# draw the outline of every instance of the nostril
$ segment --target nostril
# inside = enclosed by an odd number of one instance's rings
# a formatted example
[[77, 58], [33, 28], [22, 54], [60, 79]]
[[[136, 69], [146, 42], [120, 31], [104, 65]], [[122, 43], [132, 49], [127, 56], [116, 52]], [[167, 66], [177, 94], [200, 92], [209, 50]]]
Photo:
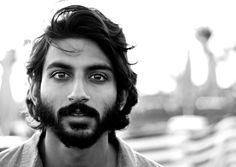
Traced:
[[68, 100], [73, 103], [77, 102], [80, 103], [84, 103], [86, 102], [91, 98], [83, 96], [80, 97], [70, 96], [69, 95]]
[[74, 101], [74, 98], [72, 97], [68, 97], [69, 102], [70, 101]]

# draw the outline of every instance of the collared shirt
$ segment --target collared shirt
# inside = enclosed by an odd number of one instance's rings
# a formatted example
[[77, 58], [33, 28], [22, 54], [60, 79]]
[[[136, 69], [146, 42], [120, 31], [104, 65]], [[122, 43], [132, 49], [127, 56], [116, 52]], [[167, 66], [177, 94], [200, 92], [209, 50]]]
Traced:
[[[0, 153], [0, 166], [3, 167], [43, 167], [42, 161], [39, 155], [38, 146], [39, 141], [40, 139], [41, 133], [37, 132], [29, 139], [21, 145], [17, 147], [7, 149]], [[131, 149], [123, 140], [118, 138], [118, 144], [119, 148], [118, 157], [118, 163], [117, 167], [161, 167], [161, 166], [153, 161], [146, 158]]]

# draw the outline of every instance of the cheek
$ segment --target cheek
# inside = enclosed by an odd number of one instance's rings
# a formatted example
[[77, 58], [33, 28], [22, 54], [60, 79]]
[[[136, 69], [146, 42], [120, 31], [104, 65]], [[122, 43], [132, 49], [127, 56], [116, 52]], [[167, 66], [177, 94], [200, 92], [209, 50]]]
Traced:
[[90, 102], [94, 104], [91, 104], [91, 106], [94, 106], [99, 112], [103, 112], [108, 108], [113, 106], [116, 102], [117, 98], [117, 94], [116, 89], [106, 89], [106, 91], [93, 93], [93, 97]]
[[53, 107], [54, 111], [59, 111], [57, 110], [61, 108], [61, 107], [65, 105], [66, 101], [65, 97], [65, 93], [63, 89], [62, 88], [59, 92], [56, 88], [55, 90], [55, 87], [51, 87], [50, 84], [45, 84], [47, 85], [42, 85], [40, 90], [41, 98], [42, 102], [45, 102], [49, 104]]

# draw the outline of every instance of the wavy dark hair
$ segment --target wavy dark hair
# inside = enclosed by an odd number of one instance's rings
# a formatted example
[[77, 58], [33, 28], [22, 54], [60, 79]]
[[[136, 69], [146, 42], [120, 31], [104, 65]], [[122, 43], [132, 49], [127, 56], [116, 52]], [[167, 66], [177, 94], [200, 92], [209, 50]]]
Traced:
[[[127, 51], [134, 47], [128, 45], [122, 30], [119, 25], [113, 22], [102, 14], [101, 12], [95, 9], [77, 5], [72, 5], [58, 10], [54, 15], [49, 25], [43, 34], [34, 41], [29, 61], [26, 67], [31, 86], [36, 84], [38, 95], [39, 93], [42, 76], [42, 71], [43, 67], [49, 47], [59, 40], [62, 40], [68, 38], [82, 38], [89, 39], [97, 43], [111, 62], [114, 69], [114, 75], [117, 81], [118, 103], [121, 99], [122, 93], [124, 90], [128, 95], [126, 104], [121, 111], [114, 130], [124, 129], [129, 123], [129, 115], [133, 106], [137, 103], [137, 90], [135, 86], [137, 77], [136, 72], [135, 74], [129, 66], [133, 65], [129, 63], [127, 57]], [[31, 126], [35, 129], [45, 129], [46, 127], [40, 121], [40, 114], [36, 112], [34, 104], [31, 97], [31, 92], [29, 89], [26, 101], [30, 116], [38, 122], [37, 126]]]

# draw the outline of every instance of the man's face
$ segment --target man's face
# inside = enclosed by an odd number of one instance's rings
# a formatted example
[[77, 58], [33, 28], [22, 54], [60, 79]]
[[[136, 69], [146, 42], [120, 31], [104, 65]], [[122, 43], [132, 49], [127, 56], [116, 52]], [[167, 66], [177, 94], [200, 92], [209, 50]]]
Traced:
[[39, 104], [37, 108], [43, 114], [43, 119], [52, 130], [62, 141], [66, 146], [74, 146], [80, 148], [85, 148], [90, 146], [97, 141], [103, 132], [107, 130], [107, 125], [110, 119], [109, 116], [118, 111], [116, 103], [117, 99], [117, 90], [116, 83], [111, 64], [109, 60], [98, 46], [92, 41], [85, 39], [70, 39], [72, 38], [58, 41], [56, 46], [51, 45], [47, 54], [43, 70], [41, 83]]

